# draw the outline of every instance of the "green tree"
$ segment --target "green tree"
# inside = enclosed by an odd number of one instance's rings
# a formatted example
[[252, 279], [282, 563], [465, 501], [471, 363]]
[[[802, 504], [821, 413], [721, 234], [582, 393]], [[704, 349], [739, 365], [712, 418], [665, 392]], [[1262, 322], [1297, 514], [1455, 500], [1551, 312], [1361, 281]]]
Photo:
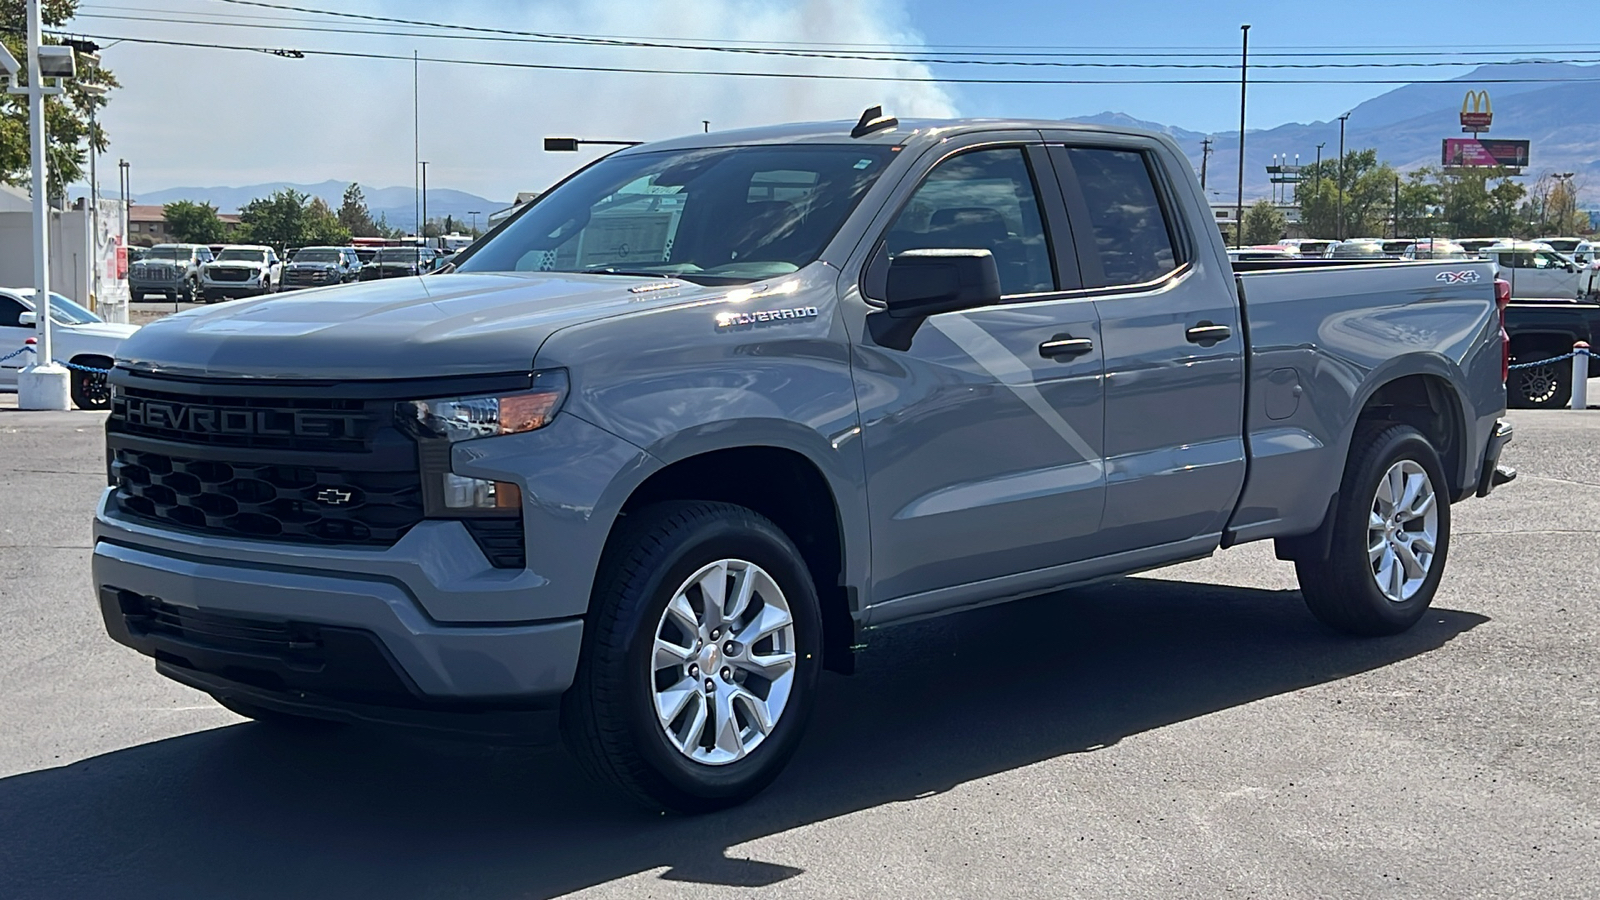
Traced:
[[1245, 211], [1243, 221], [1243, 243], [1247, 245], [1266, 244], [1275, 243], [1286, 235], [1287, 222], [1283, 213], [1269, 200], [1264, 199], [1257, 202]]
[[267, 197], [254, 199], [241, 210], [241, 239], [273, 246], [281, 252], [288, 248], [317, 244], [342, 244], [348, 242], [350, 234], [326, 203], [319, 198], [313, 199], [304, 193], [286, 188]]
[[1437, 235], [1443, 223], [1437, 214], [1441, 207], [1441, 194], [1434, 170], [1426, 168], [1411, 172], [1399, 187], [1399, 206], [1395, 211], [1396, 223], [1399, 234], [1404, 237], [1425, 237]]
[[[89, 123], [90, 111], [103, 108], [107, 102], [104, 90], [119, 86], [112, 74], [80, 53], [76, 77], [66, 83], [66, 93], [46, 99], [45, 113], [48, 138], [46, 159], [48, 187], [47, 196], [62, 199], [66, 185], [83, 180], [89, 147], [103, 152], [108, 146], [103, 126], [97, 120], [92, 130]], [[0, 94], [0, 183], [24, 187], [31, 179], [31, 156], [28, 129], [28, 104], [26, 96]], [[26, 63], [26, 0], [0, 0], [0, 39], [15, 58]], [[46, 28], [57, 28], [76, 15], [78, 0], [42, 0], [41, 17]], [[59, 43], [47, 36], [46, 43]]]
[[[1388, 234], [1397, 172], [1388, 164], [1378, 162], [1376, 150], [1371, 148], [1346, 152], [1342, 175], [1338, 158], [1330, 159], [1303, 168], [1297, 196], [1301, 207], [1302, 226], [1308, 234], [1320, 237], [1341, 237], [1374, 236]], [[1342, 205], [1342, 229], [1340, 218]]]
[[225, 226], [218, 216], [217, 209], [208, 203], [197, 203], [185, 200], [166, 204], [162, 210], [167, 228], [177, 241], [188, 243], [216, 243], [223, 240], [226, 232]]
[[359, 184], [352, 183], [345, 190], [337, 216], [339, 222], [352, 236], [369, 237], [383, 236], [377, 224], [373, 220]]

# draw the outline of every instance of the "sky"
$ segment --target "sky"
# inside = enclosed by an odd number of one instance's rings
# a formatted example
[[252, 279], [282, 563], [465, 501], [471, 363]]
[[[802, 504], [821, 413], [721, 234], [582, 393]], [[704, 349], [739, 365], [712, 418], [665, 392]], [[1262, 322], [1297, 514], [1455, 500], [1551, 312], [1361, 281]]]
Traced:
[[[1182, 70], [978, 66], [761, 56], [650, 48], [450, 39], [402, 35], [416, 26], [329, 17], [215, 0], [84, 0], [70, 29], [84, 35], [149, 39], [201, 46], [177, 46], [101, 39], [103, 61], [121, 81], [101, 119], [112, 143], [104, 168], [114, 179], [116, 158], [129, 160], [134, 193], [176, 187], [340, 180], [383, 186], [413, 184], [415, 154], [429, 161], [429, 186], [456, 188], [497, 200], [544, 187], [600, 150], [551, 155], [540, 148], [544, 136], [650, 140], [701, 130], [705, 119], [716, 130], [787, 121], [855, 118], [870, 104], [901, 116], [1016, 116], [1062, 118], [1112, 111], [1197, 131], [1235, 131], [1238, 119], [1237, 56], [1241, 24], [1250, 23], [1253, 64], [1274, 62], [1271, 53], [1316, 52], [1321, 62], [1340, 61], [1339, 53], [1393, 47], [1414, 54], [1471, 51], [1484, 45], [1491, 16], [1496, 48], [1536, 56], [1551, 41], [1600, 49], [1552, 32], [1552, 17], [1498, 15], [1489, 3], [1473, 0], [1391, 17], [1333, 14], [1335, 8], [1261, 2], [1018, 0], [507, 0], [446, 3], [399, 0], [271, 0], [282, 5], [512, 31], [794, 45], [885, 45], [926, 51], [1100, 53], [1055, 59], [1125, 63], [1177, 60], [1231, 67]], [[812, 72], [836, 76], [1222, 79], [1233, 83], [1164, 85], [977, 85], [560, 71], [423, 62], [417, 67], [420, 124], [413, 134], [413, 50], [423, 57], [568, 66]], [[1247, 127], [1329, 120], [1394, 84], [1251, 84]], [[1457, 68], [1273, 70], [1252, 67], [1252, 78], [1447, 78], [1469, 70]], [[258, 50], [304, 49], [306, 58], [282, 58]], [[317, 50], [406, 58], [335, 58]], [[378, 33], [308, 32], [304, 26]]]

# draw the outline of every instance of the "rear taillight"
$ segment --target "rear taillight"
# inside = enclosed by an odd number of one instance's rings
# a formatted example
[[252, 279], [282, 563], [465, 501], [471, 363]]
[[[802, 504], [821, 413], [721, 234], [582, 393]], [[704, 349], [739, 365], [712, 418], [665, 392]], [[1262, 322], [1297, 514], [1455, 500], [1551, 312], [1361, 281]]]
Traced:
[[1506, 310], [1511, 298], [1511, 286], [1509, 282], [1503, 279], [1495, 279], [1495, 296], [1500, 318], [1500, 337], [1502, 345], [1502, 383], [1507, 382], [1509, 374], [1509, 339], [1505, 324]]

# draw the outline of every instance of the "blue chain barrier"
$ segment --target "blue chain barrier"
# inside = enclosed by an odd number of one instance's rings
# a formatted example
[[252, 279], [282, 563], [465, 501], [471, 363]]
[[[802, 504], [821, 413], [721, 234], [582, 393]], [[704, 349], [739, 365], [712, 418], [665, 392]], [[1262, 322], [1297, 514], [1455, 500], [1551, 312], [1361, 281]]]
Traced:
[[1509, 370], [1516, 370], [1550, 365], [1571, 359], [1580, 354], [1593, 357], [1592, 351], [1588, 349], [1578, 349], [1559, 356], [1527, 363], [1509, 365]]
[[[105, 375], [110, 373], [111, 369], [94, 367], [56, 359], [55, 363], [71, 370], [83, 371], [88, 373]], [[0, 356], [0, 363], [24, 353], [37, 353], [36, 349], [32, 346], [25, 346], [20, 349], [4, 356]]]

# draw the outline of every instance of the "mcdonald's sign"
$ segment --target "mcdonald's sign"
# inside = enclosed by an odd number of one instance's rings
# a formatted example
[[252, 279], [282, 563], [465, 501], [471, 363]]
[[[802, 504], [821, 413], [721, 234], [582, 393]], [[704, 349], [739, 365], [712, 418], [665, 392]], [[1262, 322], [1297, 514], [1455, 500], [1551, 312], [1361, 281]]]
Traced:
[[1492, 106], [1487, 90], [1469, 90], [1465, 95], [1460, 114], [1460, 121], [1463, 131], [1475, 133], [1489, 130], [1493, 117]]

